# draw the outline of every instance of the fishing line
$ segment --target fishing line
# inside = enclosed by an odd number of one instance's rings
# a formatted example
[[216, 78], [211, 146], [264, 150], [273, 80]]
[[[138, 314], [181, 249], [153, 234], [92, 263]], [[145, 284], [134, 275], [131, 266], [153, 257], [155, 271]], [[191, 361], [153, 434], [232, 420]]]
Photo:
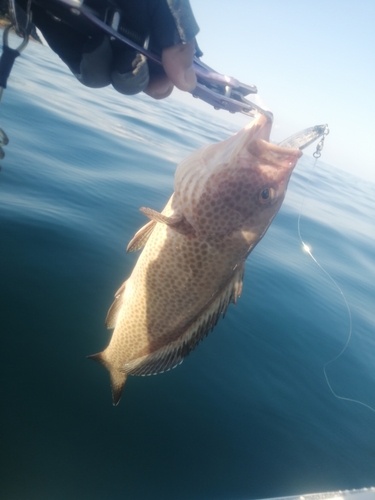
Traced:
[[323, 267], [318, 261], [312, 253], [311, 248], [308, 244], [306, 244], [302, 238], [300, 228], [300, 223], [306, 197], [307, 189], [311, 181], [319, 156], [314, 153], [315, 161], [308, 180], [306, 186], [298, 217], [297, 225], [298, 235], [303, 249], [312, 259], [321, 270], [329, 279], [334, 285], [339, 292], [343, 300], [347, 310], [349, 325], [349, 329], [347, 339], [341, 351], [333, 358], [324, 364], [323, 371], [326, 382], [331, 392], [337, 399], [354, 403], [365, 407], [375, 413], [375, 409], [365, 403], [358, 400], [338, 395], [332, 387], [327, 374], [327, 366], [338, 360], [345, 352], [351, 339], [353, 331], [351, 310], [349, 304], [343, 291], [336, 281]]

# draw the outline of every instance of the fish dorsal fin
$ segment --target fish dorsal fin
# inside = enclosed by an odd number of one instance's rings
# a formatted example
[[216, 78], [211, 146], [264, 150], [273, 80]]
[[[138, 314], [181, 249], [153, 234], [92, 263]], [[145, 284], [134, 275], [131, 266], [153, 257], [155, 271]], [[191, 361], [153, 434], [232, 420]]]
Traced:
[[106, 317], [105, 324], [108, 329], [114, 328], [116, 325], [118, 314], [122, 306], [123, 300], [123, 295], [125, 290], [126, 282], [126, 280], [122, 285], [117, 291], [114, 295], [115, 299], [110, 308], [108, 312]]
[[181, 363], [183, 360], [216, 325], [221, 315], [224, 317], [230, 302], [236, 304], [237, 300], [241, 293], [244, 271], [244, 262], [241, 262], [234, 270], [232, 274], [212, 298], [189, 324], [185, 325], [181, 332], [176, 332], [175, 340], [171, 342], [167, 345], [150, 354], [127, 363], [124, 369], [128, 374], [137, 375], [151, 375], [163, 372], [173, 368]]
[[155, 227], [157, 222], [155, 220], [151, 220], [146, 224], [137, 232], [129, 243], [126, 252], [133, 252], [138, 250], [142, 248], [146, 243], [153, 231]]
[[141, 207], [140, 211], [153, 221], [155, 221], [166, 225], [182, 234], [194, 234], [195, 232], [192, 226], [188, 223], [183, 215], [174, 215], [168, 216], [154, 210], [150, 208], [145, 207]]
[[111, 367], [109, 363], [106, 361], [104, 351], [96, 354], [87, 356], [87, 358], [91, 359], [102, 365], [104, 367], [109, 371], [111, 384], [113, 405], [117, 406], [121, 398], [123, 390], [127, 377], [126, 373], [117, 370]]

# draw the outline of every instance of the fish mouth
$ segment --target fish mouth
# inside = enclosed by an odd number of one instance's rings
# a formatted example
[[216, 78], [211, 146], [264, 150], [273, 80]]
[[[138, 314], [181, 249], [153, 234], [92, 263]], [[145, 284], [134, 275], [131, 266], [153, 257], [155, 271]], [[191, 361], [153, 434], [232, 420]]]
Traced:
[[218, 148], [215, 145], [216, 154], [219, 154], [228, 161], [238, 156], [246, 155], [246, 152], [253, 154], [255, 143], [263, 142], [263, 148], [267, 147], [270, 149], [281, 152], [286, 149], [292, 154], [300, 156], [302, 150], [320, 138], [328, 134], [328, 124], [314, 126], [303, 130], [291, 136], [276, 145], [270, 141], [270, 137], [273, 123], [272, 117], [259, 113], [252, 121], [236, 134], [227, 140], [222, 142], [222, 146]]
[[231, 137], [221, 143], [220, 152], [224, 161], [230, 161], [239, 156], [246, 155], [250, 150], [252, 144], [258, 141], [263, 141], [269, 145], [270, 136], [272, 128], [273, 120], [266, 116], [259, 113], [254, 119], [241, 130]]
[[293, 136], [293, 140], [288, 142], [284, 141], [278, 145], [270, 141], [270, 136], [273, 122], [266, 116], [259, 114], [244, 130], [244, 152], [246, 156], [250, 154], [251, 163], [259, 167], [256, 168], [262, 168], [266, 165], [279, 171], [280, 179], [288, 178], [296, 165], [298, 160], [303, 154], [301, 150], [297, 147], [292, 147], [298, 144], [300, 145], [305, 144], [307, 137], [311, 144], [311, 134], [307, 136], [300, 133]]
[[248, 139], [252, 140], [261, 139], [265, 141], [269, 141], [272, 129], [273, 119], [268, 116], [258, 113], [254, 120], [247, 125], [243, 130], [246, 134], [248, 131]]
[[[304, 150], [304, 149], [323, 136], [328, 135], [329, 129], [327, 124], [323, 124], [307, 128], [296, 133], [277, 144], [277, 146], [283, 148]], [[249, 142], [253, 140], [261, 139], [270, 142], [270, 137], [273, 121], [270, 117], [262, 114], [259, 114], [250, 124], [245, 127], [244, 131], [248, 131], [247, 140]]]
[[270, 118], [262, 114], [258, 114], [252, 122], [251, 122], [243, 129], [246, 135], [247, 142], [254, 141], [260, 139], [269, 142], [270, 138], [273, 122]]
[[318, 139], [323, 138], [316, 148], [322, 147], [324, 137], [330, 132], [327, 124], [310, 127], [296, 133], [279, 143], [275, 144], [270, 142], [270, 137], [273, 121], [270, 117], [260, 114], [252, 122], [243, 129], [243, 137], [239, 137], [239, 141], [236, 145], [235, 150], [236, 154], [243, 148], [252, 154], [261, 150], [264, 152], [267, 150], [279, 155], [288, 154], [299, 157], [302, 155], [302, 150], [309, 146]]

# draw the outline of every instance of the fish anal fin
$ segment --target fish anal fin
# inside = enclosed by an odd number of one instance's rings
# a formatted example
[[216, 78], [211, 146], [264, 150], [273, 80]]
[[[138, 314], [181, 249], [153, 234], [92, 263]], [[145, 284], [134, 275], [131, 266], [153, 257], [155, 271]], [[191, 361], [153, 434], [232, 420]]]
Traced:
[[216, 325], [221, 316], [224, 317], [227, 309], [231, 301], [235, 304], [242, 290], [242, 284], [244, 273], [244, 262], [240, 262], [235, 268], [227, 279], [217, 291], [211, 299], [188, 324], [184, 325], [179, 331], [174, 332], [174, 339], [165, 346], [143, 357], [143, 359], [136, 359], [127, 363], [126, 370], [128, 374], [135, 375], [150, 375], [164, 372], [173, 368], [182, 362], [183, 360]]
[[112, 394], [113, 405], [117, 406], [121, 398], [124, 386], [127, 378], [127, 374], [116, 369], [111, 366], [106, 360], [102, 352], [95, 354], [86, 357], [95, 361], [100, 364], [104, 367], [109, 371], [110, 379]]
[[156, 220], [150, 220], [147, 224], [142, 227], [134, 236], [127, 246], [127, 252], [133, 252], [138, 250], [142, 248], [146, 243], [153, 231], [156, 225]]
[[191, 235], [195, 233], [194, 228], [188, 223], [183, 215], [174, 215], [168, 216], [154, 210], [150, 208], [142, 207], [140, 209], [141, 212], [153, 221], [161, 223], [166, 225], [182, 234]]
[[115, 299], [110, 308], [108, 311], [105, 322], [106, 327], [109, 329], [114, 328], [116, 325], [118, 315], [123, 303], [123, 295], [125, 290], [126, 282], [126, 280], [115, 294]]
[[127, 374], [123, 372], [114, 369], [109, 372], [110, 374], [110, 379], [112, 394], [113, 406], [117, 406], [121, 398], [124, 386], [127, 378]]

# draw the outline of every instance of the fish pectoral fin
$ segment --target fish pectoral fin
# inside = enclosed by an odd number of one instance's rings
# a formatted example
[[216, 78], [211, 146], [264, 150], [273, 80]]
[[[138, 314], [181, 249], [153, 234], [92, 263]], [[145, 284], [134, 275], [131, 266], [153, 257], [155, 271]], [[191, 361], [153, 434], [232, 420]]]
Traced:
[[236, 266], [232, 273], [222, 285], [212, 298], [198, 313], [188, 324], [184, 326], [182, 332], [176, 332], [175, 339], [163, 347], [143, 357], [143, 359], [136, 359], [127, 363], [126, 369], [128, 374], [135, 375], [151, 375], [164, 372], [171, 369], [180, 364], [183, 360], [215, 326], [221, 316], [225, 316], [226, 311], [231, 301], [235, 304], [242, 291], [242, 286], [245, 262], [243, 261]]
[[117, 320], [118, 314], [122, 306], [123, 302], [123, 295], [125, 290], [126, 284], [126, 280], [115, 294], [115, 299], [110, 308], [108, 311], [105, 322], [105, 324], [108, 329], [115, 328]]
[[150, 208], [145, 207], [141, 207], [140, 211], [153, 221], [161, 223], [166, 225], [182, 234], [194, 234], [195, 232], [192, 226], [188, 223], [183, 215], [177, 215], [167, 216]]
[[154, 220], [150, 220], [147, 224], [142, 227], [134, 236], [131, 241], [130, 241], [126, 250], [128, 252], [133, 252], [138, 250], [142, 248], [146, 243], [153, 231], [155, 227], [157, 222]]
[[102, 365], [104, 367], [109, 371], [112, 394], [113, 405], [117, 406], [121, 398], [124, 386], [127, 378], [127, 374], [113, 368], [106, 360], [102, 352], [96, 354], [87, 356], [87, 358], [91, 359]]
[[141, 212], [153, 221], [159, 222], [167, 225], [172, 227], [177, 225], [182, 221], [183, 217], [184, 216], [167, 216], [150, 208], [145, 207], [141, 207], [140, 210]]

